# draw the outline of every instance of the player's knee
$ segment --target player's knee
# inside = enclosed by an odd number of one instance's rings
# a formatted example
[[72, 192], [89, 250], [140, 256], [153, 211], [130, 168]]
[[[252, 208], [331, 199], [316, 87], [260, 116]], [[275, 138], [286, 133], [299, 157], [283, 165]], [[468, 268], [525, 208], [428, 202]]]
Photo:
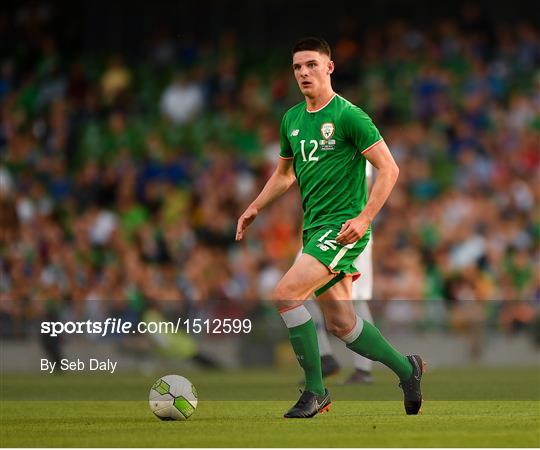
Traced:
[[286, 284], [280, 283], [273, 291], [271, 297], [271, 301], [278, 311], [287, 310], [295, 307], [300, 305], [303, 301], [298, 296], [295, 292], [294, 288]]
[[286, 309], [292, 306], [291, 304], [291, 295], [289, 290], [287, 287], [280, 284], [273, 290], [271, 297], [272, 302], [278, 310], [282, 309]]
[[287, 294], [286, 289], [284, 289], [281, 285], [277, 285], [272, 292], [271, 297], [272, 303], [276, 304], [286, 299], [287, 298]]
[[337, 317], [326, 321], [326, 328], [328, 332], [334, 335], [339, 338], [341, 338], [347, 334], [354, 327], [354, 323], [349, 320], [345, 320], [342, 318], [337, 318]]

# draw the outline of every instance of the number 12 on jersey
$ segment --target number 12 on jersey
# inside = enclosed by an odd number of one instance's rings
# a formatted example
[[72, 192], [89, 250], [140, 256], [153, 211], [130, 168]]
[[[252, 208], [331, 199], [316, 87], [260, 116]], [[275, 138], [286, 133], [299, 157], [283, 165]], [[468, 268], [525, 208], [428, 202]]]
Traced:
[[313, 149], [309, 152], [308, 159], [306, 159], [305, 148], [305, 144], [306, 140], [301, 140], [300, 143], [301, 150], [302, 156], [304, 162], [311, 161], [318, 161], [319, 157], [314, 156], [315, 151], [318, 149], [318, 141], [313, 139], [308, 143], [313, 145]]

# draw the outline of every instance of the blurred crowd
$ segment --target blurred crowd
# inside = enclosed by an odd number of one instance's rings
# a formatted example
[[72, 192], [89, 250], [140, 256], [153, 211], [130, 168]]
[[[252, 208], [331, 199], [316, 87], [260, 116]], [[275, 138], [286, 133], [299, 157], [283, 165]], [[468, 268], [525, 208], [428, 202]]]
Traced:
[[[241, 317], [260, 305], [290, 265], [300, 245], [301, 208], [296, 187], [260, 215], [241, 244], [233, 241], [237, 217], [262, 187], [277, 164], [279, 120], [286, 109], [301, 100], [291, 72], [288, 46], [258, 56], [243, 51], [242, 36], [228, 30], [215, 40], [179, 39], [164, 26], [153, 38], [141, 58], [87, 51], [64, 55], [62, 42], [49, 25], [50, 11], [46, 8], [20, 7], [9, 30], [12, 44], [0, 61], [1, 128], [0, 133], [0, 192], [2, 237], [0, 251], [0, 313], [12, 320], [40, 314], [43, 309], [68, 304], [78, 317], [86, 316], [96, 300], [112, 300], [114, 309], [139, 312], [153, 302], [167, 303], [181, 309], [193, 308], [214, 316]], [[530, 24], [490, 23], [472, 6], [458, 19], [438, 20], [425, 29], [397, 19], [359, 34], [345, 33], [332, 44], [335, 64], [334, 87], [340, 94], [362, 107], [379, 128], [401, 169], [397, 185], [374, 225], [374, 298], [382, 300], [444, 300], [450, 305], [487, 300], [530, 300], [500, 315], [502, 325], [531, 321], [540, 297], [540, 172], [540, 30]]]

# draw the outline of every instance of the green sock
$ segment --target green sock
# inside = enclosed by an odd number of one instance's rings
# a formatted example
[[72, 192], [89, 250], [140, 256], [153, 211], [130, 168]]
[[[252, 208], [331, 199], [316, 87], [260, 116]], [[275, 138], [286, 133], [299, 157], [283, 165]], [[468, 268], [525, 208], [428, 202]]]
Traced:
[[297, 358], [305, 373], [305, 390], [312, 392], [318, 395], [323, 395], [325, 390], [322, 378], [321, 365], [316, 329], [315, 325], [312, 319], [310, 319], [301, 325], [289, 328], [290, 341]]
[[412, 374], [412, 367], [407, 357], [396, 350], [382, 335], [378, 329], [367, 321], [363, 321], [363, 327], [359, 336], [352, 342], [347, 344], [347, 347], [359, 354], [369, 359], [380, 362], [388, 367], [402, 380], [408, 380]]

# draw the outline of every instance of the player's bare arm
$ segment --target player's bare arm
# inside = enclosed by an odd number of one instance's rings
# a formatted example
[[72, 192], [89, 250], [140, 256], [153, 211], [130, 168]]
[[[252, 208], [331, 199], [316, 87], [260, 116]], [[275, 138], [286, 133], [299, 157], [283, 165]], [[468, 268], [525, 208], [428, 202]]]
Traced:
[[265, 185], [263, 189], [257, 197], [242, 214], [238, 220], [237, 224], [236, 241], [241, 240], [247, 227], [254, 221], [259, 212], [274, 200], [285, 193], [295, 181], [292, 159], [288, 159], [280, 158], [278, 165], [276, 169]]
[[336, 240], [339, 244], [346, 245], [358, 241], [366, 232], [369, 226], [386, 201], [392, 190], [398, 177], [399, 169], [392, 156], [385, 142], [381, 140], [366, 152], [364, 155], [369, 162], [378, 170], [378, 175], [371, 191], [368, 202], [362, 212], [355, 218], [345, 222]]

